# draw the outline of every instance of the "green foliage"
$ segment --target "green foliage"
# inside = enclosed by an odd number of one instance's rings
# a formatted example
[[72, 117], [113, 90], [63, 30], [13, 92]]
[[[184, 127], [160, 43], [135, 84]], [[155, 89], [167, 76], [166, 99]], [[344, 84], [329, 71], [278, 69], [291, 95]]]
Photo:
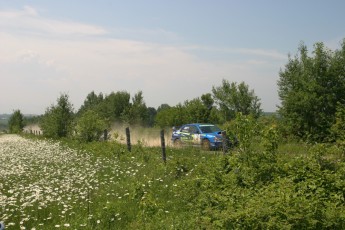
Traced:
[[133, 96], [131, 102], [131, 97], [129, 93], [125, 91], [112, 92], [108, 95], [103, 96], [102, 92], [97, 96], [93, 91], [88, 94], [83, 104], [77, 113], [77, 117], [81, 116], [85, 112], [89, 110], [93, 110], [105, 121], [115, 122], [122, 123], [126, 123], [130, 125], [134, 125], [153, 126], [156, 114], [156, 110], [153, 108], [147, 108], [144, 100], [142, 91], [140, 91]]
[[120, 91], [118, 92], [113, 92], [108, 95], [98, 104], [94, 110], [95, 111], [103, 117], [111, 121], [120, 121], [121, 117], [124, 112], [130, 105], [130, 95], [128, 92], [124, 91]]
[[164, 109], [158, 110], [157, 114], [155, 118], [155, 125], [161, 128], [169, 127], [174, 126], [175, 120], [175, 108], [166, 108], [168, 109]]
[[335, 115], [335, 123], [332, 125], [331, 130], [332, 133], [335, 140], [345, 141], [345, 107], [343, 104], [339, 103], [338, 103]]
[[[338, 144], [327, 144], [310, 145], [295, 143], [280, 144], [277, 127], [268, 122], [262, 125], [261, 121], [239, 114], [236, 122], [244, 122], [243, 129], [252, 125], [258, 131], [250, 136], [254, 144], [247, 148], [247, 152], [237, 148], [228, 155], [216, 154], [195, 148], [177, 149], [167, 147], [167, 164], [162, 163], [160, 148], [146, 148], [142, 144], [134, 145], [131, 153], [124, 146], [114, 142], [94, 142], [86, 143], [63, 139], [64, 145], [79, 149], [82, 157], [87, 153], [89, 163], [93, 168], [88, 192], [80, 195], [85, 197], [82, 203], [79, 199], [76, 207], [69, 207], [65, 214], [60, 211], [58, 204], [45, 211], [53, 214], [54, 218], [47, 219], [48, 215], [38, 211], [37, 220], [33, 219], [27, 227], [33, 227], [42, 222], [47, 229], [53, 228], [57, 224], [69, 223], [77, 230], [82, 223], [85, 229], [201, 229], [345, 229], [345, 210], [344, 206], [345, 180], [344, 148]], [[73, 195], [65, 198], [75, 199]], [[79, 171], [73, 168], [72, 172]], [[34, 207], [30, 207], [30, 213]]]
[[143, 125], [150, 127], [153, 127], [155, 123], [155, 118], [157, 114], [157, 110], [156, 109], [152, 107], [148, 107], [147, 110], [147, 117], [148, 115], [147, 119], [144, 120], [147, 120], [146, 124]]
[[184, 105], [186, 113], [186, 117], [187, 123], [204, 123], [208, 122], [209, 110], [203, 102], [198, 98], [188, 101], [185, 101]]
[[73, 105], [69, 102], [69, 98], [67, 94], [62, 94], [57, 100], [57, 105], [51, 105], [46, 111], [42, 118], [40, 125], [44, 136], [53, 138], [57, 138], [66, 137], [71, 134], [72, 129], [73, 125]]
[[284, 70], [280, 71], [280, 78], [278, 82], [279, 92], [279, 96], [282, 102], [279, 111], [285, 126], [288, 132], [307, 139], [320, 141], [329, 140], [331, 136], [330, 128], [335, 122], [335, 116], [337, 103], [345, 100], [345, 80], [344, 76], [345, 72], [344, 68], [345, 64], [345, 39], [342, 45], [342, 49], [333, 52], [324, 47], [323, 43], [318, 43], [314, 45], [313, 57], [309, 57], [307, 47], [302, 43], [299, 48], [299, 54], [293, 58], [289, 57], [289, 61], [286, 65]]
[[11, 133], [21, 133], [24, 127], [24, 118], [20, 110], [15, 110], [11, 116], [10, 117], [8, 121], [8, 126], [10, 134]]
[[76, 136], [79, 140], [87, 142], [95, 141], [99, 140], [104, 131], [107, 127], [107, 126], [106, 122], [102, 119], [101, 119], [97, 113], [92, 110], [88, 110], [80, 116], [76, 122]]
[[277, 152], [279, 140], [280, 140], [280, 136], [279, 134], [276, 126], [264, 126], [261, 136], [262, 136], [262, 144], [264, 151], [266, 151], [268, 153], [274, 154]]
[[123, 111], [121, 115], [121, 119], [126, 123], [132, 125], [145, 125], [148, 123], [149, 117], [148, 110], [145, 103], [143, 98], [142, 91], [139, 91], [132, 99], [132, 103], [126, 108]]
[[103, 94], [101, 93], [98, 94], [100, 95], [96, 95], [94, 91], [90, 92], [92, 93], [89, 93], [84, 101], [84, 103], [80, 108], [78, 112], [78, 114], [81, 114], [86, 111], [90, 109], [94, 109], [101, 104], [104, 99]]
[[227, 80], [223, 79], [221, 86], [212, 88], [212, 92], [216, 103], [219, 107], [221, 111], [224, 115], [226, 120], [229, 120], [235, 117], [237, 113], [241, 113], [245, 115], [249, 115], [250, 114], [256, 118], [259, 117], [262, 112], [261, 107], [260, 99], [255, 95], [254, 90], [249, 90], [249, 86], [242, 82], [239, 85], [235, 82], [229, 83]]
[[159, 110], [157, 114], [155, 119], [155, 123], [157, 126], [162, 128], [175, 126], [179, 126], [188, 122], [187, 117], [187, 113], [185, 107], [181, 104], [176, 105], [176, 106]]
[[230, 122], [225, 124], [225, 130], [228, 136], [236, 136], [239, 142], [238, 150], [242, 152], [247, 152], [251, 151], [252, 147], [255, 143], [257, 143], [256, 137], [258, 137], [258, 132], [259, 134], [260, 128], [257, 119], [256, 119], [251, 115], [244, 115], [241, 113], [237, 113], [235, 119]]
[[157, 110], [157, 114], [155, 120], [155, 124], [159, 127], [163, 128], [167, 127], [178, 126], [188, 123], [218, 123], [220, 119], [218, 115], [218, 111], [213, 105], [213, 100], [210, 94], [205, 94], [200, 98], [196, 98], [192, 100], [186, 100], [183, 104], [179, 104], [173, 107], [162, 107]]

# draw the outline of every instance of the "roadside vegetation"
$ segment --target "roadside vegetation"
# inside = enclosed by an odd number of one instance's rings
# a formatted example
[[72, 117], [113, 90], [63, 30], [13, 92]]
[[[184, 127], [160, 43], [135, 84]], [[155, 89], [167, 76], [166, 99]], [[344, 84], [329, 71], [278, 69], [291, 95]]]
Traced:
[[[296, 229], [345, 229], [345, 221], [345, 43], [344, 39], [340, 50], [330, 51], [321, 43], [315, 44], [311, 57], [302, 43], [295, 57], [289, 57], [289, 61], [279, 74], [279, 95], [282, 103], [276, 114], [264, 115], [260, 107], [260, 100], [245, 83], [233, 83], [223, 80], [222, 85], [212, 88], [212, 92], [175, 106], [163, 104], [156, 110], [146, 107], [141, 91], [132, 97], [126, 92], [119, 92], [104, 96], [93, 92], [88, 95], [82, 107], [76, 113], [66, 94], [62, 94], [55, 105], [51, 105], [43, 116], [38, 118], [44, 136], [22, 135], [0, 135], [0, 156], [6, 163], [0, 173], [0, 220], [6, 221], [8, 229], [17, 229], [21, 226], [30, 229], [72, 228], [77, 229]], [[127, 126], [153, 127], [157, 130], [192, 122], [207, 122], [219, 124], [230, 137], [236, 136], [240, 144], [225, 155], [220, 151], [203, 151], [199, 148], [175, 148], [167, 146], [167, 162], [163, 162], [160, 148], [147, 146], [144, 138], [134, 143], [131, 153], [121, 142], [119, 134], [114, 131], [110, 132], [112, 139], [105, 141], [101, 138], [104, 129], [109, 129], [114, 122]], [[20, 111], [16, 110], [12, 117], [14, 127], [20, 127]]]

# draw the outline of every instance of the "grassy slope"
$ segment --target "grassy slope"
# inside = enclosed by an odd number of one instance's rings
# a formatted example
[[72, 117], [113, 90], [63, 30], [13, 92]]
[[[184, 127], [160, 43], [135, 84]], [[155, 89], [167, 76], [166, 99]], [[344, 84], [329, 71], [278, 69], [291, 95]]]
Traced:
[[311, 148], [304, 144], [293, 143], [281, 144], [274, 158], [257, 150], [246, 153], [234, 151], [225, 156], [218, 152], [204, 152], [196, 148], [176, 149], [167, 147], [167, 164], [162, 163], [160, 148], [133, 145], [132, 152], [127, 151], [126, 146], [111, 142], [103, 142], [84, 144], [66, 140], [62, 144], [91, 154], [91, 165], [94, 164], [95, 172], [88, 188], [86, 201], [80, 202], [67, 213], [56, 215], [54, 219], [42, 218], [50, 213], [59, 213], [58, 206], [53, 206], [44, 211], [37, 212], [38, 219], [27, 227], [37, 227], [37, 223], [43, 222], [48, 229], [68, 222], [73, 228], [94, 229], [233, 229], [306, 229], [341, 229], [345, 227], [345, 219], [344, 196], [345, 192], [344, 177], [343, 150], [338, 146], [315, 146]]
[[[119, 202], [116, 198], [110, 202], [109, 207], [115, 213], [123, 213], [126, 219], [116, 223], [125, 228], [169, 229], [212, 228], [290, 228], [294, 229], [307, 228], [327, 228], [340, 229], [345, 227], [345, 214], [344, 201], [345, 187], [344, 180], [343, 149], [338, 146], [317, 146], [311, 147], [304, 144], [288, 143], [280, 145], [274, 161], [259, 152], [241, 153], [234, 151], [225, 157], [219, 152], [203, 152], [198, 149], [167, 149], [168, 160], [166, 165], [161, 162], [160, 148], [145, 148], [141, 146], [135, 146], [132, 153], [128, 153], [122, 145], [114, 148], [100, 143], [82, 146], [96, 155], [105, 155], [119, 158], [123, 168], [132, 168], [136, 165], [141, 165], [135, 175], [119, 185], [114, 184], [110, 189], [115, 191], [121, 189], [128, 194], [128, 200]], [[112, 219], [112, 212], [104, 211], [100, 209], [97, 213], [100, 219]]]

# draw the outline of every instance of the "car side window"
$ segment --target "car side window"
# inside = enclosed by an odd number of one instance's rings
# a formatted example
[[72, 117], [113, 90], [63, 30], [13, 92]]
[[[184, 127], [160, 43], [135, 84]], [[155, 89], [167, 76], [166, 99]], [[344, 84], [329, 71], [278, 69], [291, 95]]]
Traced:
[[191, 134], [195, 134], [198, 133], [198, 130], [196, 126], [190, 126], [190, 132]]
[[184, 126], [181, 131], [185, 133], [189, 133], [190, 131], [189, 132], [190, 127], [188, 126]]

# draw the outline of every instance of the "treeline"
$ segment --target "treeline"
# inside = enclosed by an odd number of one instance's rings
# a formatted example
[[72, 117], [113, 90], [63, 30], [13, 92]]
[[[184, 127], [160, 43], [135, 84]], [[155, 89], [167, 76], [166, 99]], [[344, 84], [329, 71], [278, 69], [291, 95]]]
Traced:
[[185, 123], [196, 122], [208, 122], [220, 124], [235, 117], [236, 113], [240, 112], [246, 115], [253, 114], [256, 118], [262, 113], [260, 99], [255, 94], [244, 82], [238, 84], [234, 82], [230, 84], [227, 80], [223, 80], [222, 85], [218, 87], [212, 87], [212, 93], [204, 94], [197, 98], [180, 103], [175, 106], [171, 106], [168, 104], [161, 104], [157, 109], [152, 107], [147, 107], [144, 100], [141, 90], [131, 98], [130, 94], [126, 91], [114, 92], [105, 96], [101, 93], [97, 95], [94, 91], [88, 94], [83, 104], [76, 114], [76, 117], [80, 117], [87, 111], [92, 110], [105, 121], [125, 123], [131, 125], [140, 125], [146, 127], [150, 127], [157, 126], [162, 128], [181, 125]]
[[[93, 91], [88, 94], [82, 106], [76, 112], [70, 102], [67, 94], [62, 94], [57, 100], [57, 104], [49, 106], [45, 113], [38, 120], [45, 136], [57, 138], [71, 136], [76, 136], [86, 141], [90, 141], [98, 139], [104, 129], [109, 128], [112, 123], [117, 122], [130, 125], [140, 125], [146, 127], [167, 127], [178, 126], [185, 123], [200, 122], [208, 122], [222, 125], [230, 122], [239, 114], [257, 119], [262, 115], [260, 99], [256, 96], [254, 91], [245, 83], [229, 82], [224, 78], [220, 86], [213, 86], [211, 92], [191, 100], [187, 100], [174, 106], [163, 104], [157, 108], [147, 107], [142, 92], [136, 93], [133, 97], [126, 91], [113, 92], [108, 95], [97, 94]], [[306, 46], [302, 43], [297, 54], [293, 57], [289, 56], [289, 60], [283, 69], [279, 72], [278, 89], [281, 104], [278, 108], [278, 118], [273, 122], [278, 125], [281, 134], [286, 137], [295, 137], [313, 141], [333, 141], [345, 138], [345, 38], [341, 44], [341, 49], [333, 51], [325, 47], [323, 43], [316, 43], [310, 55]], [[13, 131], [21, 130], [21, 125], [16, 128], [9, 128]], [[13, 119], [18, 116], [15, 112]]]
[[[113, 92], [108, 95], [98, 94], [93, 91], [89, 93], [80, 108], [76, 112], [67, 94], [61, 94], [56, 103], [48, 107], [42, 116], [33, 118], [25, 121], [25, 123], [38, 122], [45, 136], [53, 138], [70, 137], [72, 136], [83, 141], [93, 141], [99, 139], [105, 129], [109, 129], [113, 123], [118, 123], [131, 126], [136, 125], [147, 127], [166, 127], [179, 126], [185, 123], [198, 122], [208, 122], [222, 124], [234, 118], [238, 112], [247, 115], [251, 115], [258, 118], [262, 112], [261, 108], [260, 99], [255, 95], [254, 90], [250, 90], [248, 85], [243, 82], [239, 84], [223, 80], [221, 86], [212, 88], [212, 93], [205, 94], [200, 97], [180, 103], [174, 107], [167, 104], [163, 104], [156, 108], [146, 106], [142, 91], [138, 91], [132, 98], [129, 92], [123, 91]], [[12, 116], [10, 132], [19, 132], [23, 127], [20, 114], [20, 110], [16, 110]]]

